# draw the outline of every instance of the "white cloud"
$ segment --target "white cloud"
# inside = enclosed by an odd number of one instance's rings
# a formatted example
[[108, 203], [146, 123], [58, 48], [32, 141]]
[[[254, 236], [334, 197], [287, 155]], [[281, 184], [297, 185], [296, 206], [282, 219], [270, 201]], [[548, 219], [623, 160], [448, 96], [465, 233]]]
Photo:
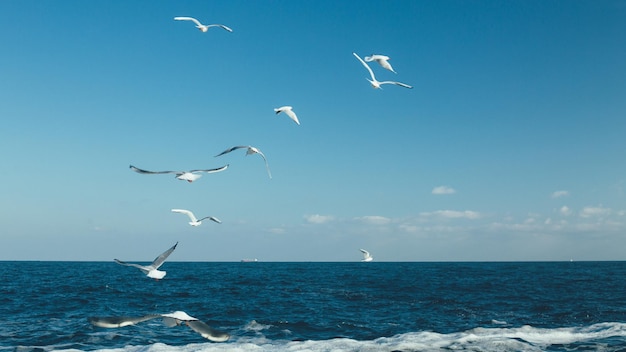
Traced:
[[451, 219], [463, 218], [468, 219], [477, 219], [481, 217], [480, 213], [474, 211], [464, 210], [466, 211], [444, 210], [440, 210], [432, 212], [424, 212], [420, 213], [420, 216], [427, 217], [437, 217]]
[[564, 205], [564, 206], [561, 207], [559, 211], [562, 215], [567, 216], [569, 216], [571, 213], [572, 212], [570, 208]]
[[391, 222], [391, 219], [386, 217], [373, 215], [375, 216], [366, 216], [355, 218], [358, 220], [369, 224], [376, 225], [383, 225], [387, 224]]
[[417, 233], [420, 229], [418, 226], [410, 224], [401, 224], [397, 227], [403, 231], [409, 233]]
[[270, 233], [279, 235], [282, 234], [286, 233], [286, 230], [283, 228], [271, 228], [267, 230]]
[[433, 188], [433, 189], [431, 193], [437, 195], [445, 195], [452, 194], [456, 193], [456, 190], [450, 187], [446, 186], [440, 186]]
[[536, 219], [532, 217], [527, 218], [524, 222], [526, 224], [531, 224], [535, 223]]
[[584, 218], [595, 217], [600, 217], [609, 215], [611, 213], [611, 209], [610, 208], [598, 207], [584, 207], [582, 211], [581, 211], [579, 215]]
[[306, 221], [310, 223], [318, 224], [322, 224], [327, 223], [335, 219], [334, 218], [333, 216], [326, 215], [312, 214], [314, 215], [309, 215], [305, 216]]
[[558, 190], [560, 191], [556, 191], [551, 194], [551, 198], [557, 198], [564, 197], [569, 195], [569, 191], [563, 190]]

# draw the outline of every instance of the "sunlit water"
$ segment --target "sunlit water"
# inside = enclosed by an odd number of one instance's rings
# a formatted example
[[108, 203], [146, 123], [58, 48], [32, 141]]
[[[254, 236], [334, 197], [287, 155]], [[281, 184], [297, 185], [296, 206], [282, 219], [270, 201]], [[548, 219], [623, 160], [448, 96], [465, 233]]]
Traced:
[[[0, 262], [0, 350], [22, 351], [41, 350], [198, 351], [423, 351], [444, 350], [467, 351], [626, 351], [626, 262], [474, 263], [199, 263], [167, 262], [161, 268], [169, 273], [162, 281], [146, 278], [139, 270], [109, 262]], [[151, 313], [166, 313], [181, 309], [217, 329], [229, 332], [233, 337], [226, 343], [212, 343], [185, 326], [167, 327], [158, 319], [116, 329], [93, 327], [86, 318], [93, 316], [138, 316]]]

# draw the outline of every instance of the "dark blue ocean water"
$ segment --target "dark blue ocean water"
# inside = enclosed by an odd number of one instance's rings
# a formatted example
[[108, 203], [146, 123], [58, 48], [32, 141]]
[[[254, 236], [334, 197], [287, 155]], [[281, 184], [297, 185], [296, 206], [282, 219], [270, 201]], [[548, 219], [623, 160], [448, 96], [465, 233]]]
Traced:
[[[207, 263], [167, 262], [161, 267], [169, 273], [159, 282], [148, 278], [135, 268], [120, 266], [113, 262], [0, 262], [0, 350], [20, 350], [222, 351], [626, 351], [626, 262], [419, 263]], [[91, 316], [138, 316], [153, 313], [167, 313], [182, 310], [215, 328], [229, 332], [233, 337], [226, 343], [212, 343], [185, 326], [167, 327], [158, 319], [116, 329], [94, 327], [86, 319]]]

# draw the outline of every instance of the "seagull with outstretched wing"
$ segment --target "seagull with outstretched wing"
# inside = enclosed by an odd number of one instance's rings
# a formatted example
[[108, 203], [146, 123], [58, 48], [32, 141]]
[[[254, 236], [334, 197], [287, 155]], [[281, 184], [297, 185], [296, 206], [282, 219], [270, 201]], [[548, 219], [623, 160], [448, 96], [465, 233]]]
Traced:
[[245, 146], [239, 145], [241, 146], [235, 146], [228, 149], [215, 156], [216, 157], [229, 153], [235, 150], [245, 148], [246, 150], [246, 155], [257, 154], [261, 156], [265, 162], [266, 168], [269, 178], [273, 178], [272, 177], [269, 166], [267, 160], [265, 156], [258, 148], [251, 146]]
[[197, 219], [195, 215], [191, 211], [183, 209], [171, 209], [172, 212], [184, 214], [188, 216], [191, 221], [188, 223], [192, 226], [197, 226], [201, 225], [203, 220], [208, 219], [213, 221], [217, 223], [221, 223], [221, 222], [218, 218], [211, 216], [207, 216], [200, 219]]
[[198, 179], [202, 176], [202, 173], [214, 173], [223, 171], [227, 169], [229, 165], [228, 164], [221, 167], [212, 169], [198, 169], [186, 171], [152, 171], [141, 169], [131, 165], [128, 167], [133, 171], [142, 174], [175, 174], [177, 179], [187, 181], [190, 183]]
[[116, 259], [113, 260], [121, 265], [130, 266], [140, 269], [144, 273], [149, 277], [157, 280], [161, 279], [166, 275], [166, 271], [162, 271], [158, 270], [168, 257], [176, 248], [178, 242], [166, 251], [158, 256], [151, 264], [146, 266], [138, 264], [133, 263], [129, 263]]

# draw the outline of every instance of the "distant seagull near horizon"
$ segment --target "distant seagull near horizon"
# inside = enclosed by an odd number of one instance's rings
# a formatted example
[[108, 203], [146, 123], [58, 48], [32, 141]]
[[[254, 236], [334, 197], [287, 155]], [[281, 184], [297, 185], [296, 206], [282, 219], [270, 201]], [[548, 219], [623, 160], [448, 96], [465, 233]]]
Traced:
[[373, 54], [370, 56], [363, 57], [366, 62], [370, 62], [375, 61], [381, 66], [386, 69], [394, 73], [396, 73], [389, 62], [390, 58], [388, 56], [376, 54]]
[[215, 156], [216, 157], [226, 154], [238, 149], [246, 148], [246, 156], [252, 154], [256, 154], [260, 155], [263, 159], [265, 163], [267, 172], [270, 179], [272, 178], [272, 177], [269, 166], [267, 160], [265, 156], [258, 148], [251, 146], [235, 146], [226, 150]]
[[176, 249], [178, 242], [176, 244], [160, 255], [149, 265], [145, 266], [133, 263], [129, 263], [114, 259], [116, 263], [126, 266], [131, 266], [139, 269], [149, 277], [157, 280], [161, 279], [166, 276], [166, 271], [157, 270], [165, 261], [170, 254]]
[[291, 106], [281, 106], [283, 107], [275, 108], [274, 109], [274, 110], [276, 114], [281, 114], [279, 113], [283, 112], [292, 120], [297, 124], [300, 125], [299, 121], [296, 115]]
[[223, 171], [227, 169], [229, 165], [228, 164], [221, 167], [212, 169], [199, 169], [187, 171], [150, 171], [138, 168], [132, 165], [129, 166], [131, 170], [141, 174], [167, 174], [171, 173], [175, 174], [177, 179], [187, 181], [190, 183], [198, 179], [202, 176], [201, 173], [212, 173], [219, 172]]
[[380, 85], [387, 84], [392, 84], [407, 88], [412, 89], [413, 87], [407, 84], [399, 82], [393, 81], [378, 81], [375, 76], [372, 70], [367, 63], [360, 58], [357, 54], [353, 52], [353, 55], [363, 64], [370, 74], [371, 78], [371, 80], [367, 78], [365, 78], [369, 81], [373, 88], [378, 89], [382, 89]]
[[211, 328], [210, 326], [196, 318], [189, 315], [183, 311], [175, 311], [175, 312], [163, 314], [151, 314], [138, 317], [123, 316], [115, 317], [89, 317], [88, 320], [94, 326], [105, 328], [116, 328], [134, 325], [138, 323], [158, 318], [163, 318], [163, 322], [166, 326], [171, 327], [182, 325], [183, 323], [202, 336], [207, 339], [214, 342], [222, 342], [227, 341], [231, 336], [227, 333]]
[[218, 218], [211, 216], [204, 217], [200, 219], [197, 219], [193, 213], [191, 211], [183, 209], [171, 209], [171, 211], [175, 213], [179, 213], [187, 215], [191, 221], [188, 223], [192, 226], [197, 226], [201, 225], [203, 220], [208, 219], [213, 221], [219, 224], [221, 224], [221, 222]]
[[365, 249], [361, 249], [359, 250], [363, 253], [363, 257], [365, 257], [360, 261], [365, 262], [369, 262], [373, 260], [373, 258], [368, 251], [364, 250]]
[[233, 32], [234, 31], [230, 28], [224, 25], [220, 24], [216, 24], [204, 25], [196, 19], [192, 17], [188, 17], [184, 16], [182, 17], [174, 17], [174, 20], [185, 21], [191, 21], [195, 23], [197, 28], [202, 32], [207, 32], [210, 27], [220, 27], [225, 30], [229, 32]]

